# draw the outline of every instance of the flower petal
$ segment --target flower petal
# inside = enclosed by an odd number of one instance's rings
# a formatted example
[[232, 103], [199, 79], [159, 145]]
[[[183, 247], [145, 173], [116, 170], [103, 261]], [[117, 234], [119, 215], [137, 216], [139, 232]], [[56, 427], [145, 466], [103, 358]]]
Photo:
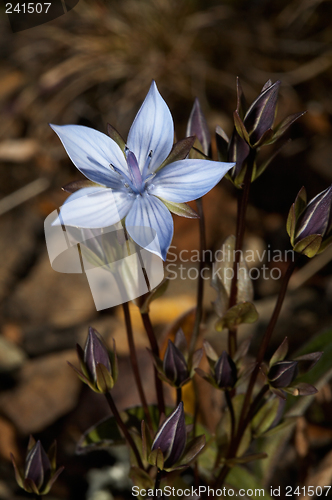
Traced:
[[51, 128], [57, 133], [67, 153], [74, 164], [88, 179], [99, 184], [114, 188], [120, 188], [122, 184], [120, 175], [115, 172], [111, 169], [110, 164], [113, 164], [120, 170], [127, 173], [127, 167], [125, 157], [119, 146], [110, 138], [106, 135], [98, 131], [88, 127], [77, 125], [69, 125], [59, 126], [50, 124]]
[[130, 236], [138, 245], [155, 254], [161, 256], [162, 260], [166, 260], [167, 251], [170, 245], [173, 235], [173, 220], [169, 211], [159, 199], [146, 193], [142, 196], [137, 196], [126, 218], [126, 228]]
[[191, 201], [201, 197], [211, 190], [234, 165], [234, 163], [226, 163], [195, 159], [197, 160], [183, 160], [172, 163], [166, 166], [158, 172], [151, 182], [149, 189], [150, 194], [163, 198], [168, 201], [179, 203]]
[[97, 228], [108, 227], [120, 221], [128, 212], [133, 204], [134, 198], [129, 195], [126, 191], [118, 191], [107, 188], [99, 187], [92, 187], [82, 189], [71, 195], [60, 209], [60, 216], [54, 221], [53, 225], [58, 225], [62, 224], [70, 226], [75, 226], [83, 228]]
[[128, 148], [135, 154], [142, 173], [150, 152], [152, 150], [152, 156], [149, 168], [150, 172], [154, 171], [167, 157], [171, 150], [173, 145], [174, 135], [174, 129], [173, 120], [169, 108], [159, 93], [155, 82], [153, 81], [149, 91], [140, 109], [137, 114], [129, 132], [127, 143]]

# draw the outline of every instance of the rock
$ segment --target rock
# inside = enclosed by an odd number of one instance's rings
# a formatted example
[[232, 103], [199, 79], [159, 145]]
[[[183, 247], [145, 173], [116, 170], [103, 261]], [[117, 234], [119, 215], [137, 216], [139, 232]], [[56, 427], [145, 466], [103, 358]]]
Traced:
[[76, 406], [81, 385], [80, 381], [73, 371], [68, 367], [67, 362], [76, 363], [76, 350], [68, 350], [57, 354], [53, 354], [26, 362], [20, 373], [18, 385], [13, 389], [0, 394], [0, 407], [3, 414], [13, 422], [20, 433], [24, 434], [40, 432], [59, 418], [69, 412]]
[[54, 271], [51, 267], [45, 245], [45, 250], [40, 257], [33, 272], [28, 275], [26, 279], [21, 281], [14, 293], [8, 300], [5, 305], [4, 315], [9, 316], [11, 320], [20, 321], [34, 325], [52, 325], [63, 328], [85, 320], [93, 315], [96, 310], [87, 280], [85, 274], [64, 274]]

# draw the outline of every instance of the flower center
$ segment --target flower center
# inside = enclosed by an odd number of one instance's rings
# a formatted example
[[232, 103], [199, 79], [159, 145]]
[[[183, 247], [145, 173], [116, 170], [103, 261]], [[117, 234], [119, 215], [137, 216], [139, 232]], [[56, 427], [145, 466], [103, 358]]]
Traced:
[[130, 189], [133, 193], [138, 194], [142, 194], [146, 188], [146, 184], [148, 184], [154, 176], [155, 174], [148, 175], [148, 169], [151, 161], [152, 155], [152, 149], [149, 153], [143, 168], [143, 173], [141, 174], [137, 159], [134, 153], [127, 148], [126, 147], [125, 152], [129, 175], [128, 175], [112, 164], [110, 164], [110, 167], [121, 176], [124, 181], [124, 186]]

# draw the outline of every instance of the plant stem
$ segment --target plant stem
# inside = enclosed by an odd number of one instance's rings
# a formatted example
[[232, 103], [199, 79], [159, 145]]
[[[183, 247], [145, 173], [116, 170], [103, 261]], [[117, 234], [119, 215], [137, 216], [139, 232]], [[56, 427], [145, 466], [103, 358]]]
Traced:
[[132, 327], [129, 306], [127, 302], [122, 304], [124, 315], [126, 327], [128, 343], [131, 363], [134, 375], [135, 380], [139, 394], [142, 406], [144, 410], [145, 418], [146, 418], [151, 436], [153, 432], [153, 426], [146, 399], [140, 375], [135, 345], [134, 340]]
[[230, 392], [231, 391], [225, 390], [225, 397], [228, 408], [230, 413], [231, 421], [231, 442], [233, 441], [235, 432], [235, 415], [231, 397]]
[[158, 469], [157, 471], [156, 480], [155, 478], [154, 494], [156, 494], [157, 489], [161, 488], [160, 487], [160, 484], [163, 476], [163, 472], [162, 471]]
[[[258, 394], [250, 407], [250, 402], [255, 383], [270, 340], [280, 313], [283, 302], [286, 294], [288, 283], [300, 254], [296, 254], [296, 256], [290, 263], [283, 277], [276, 304], [262, 341], [256, 360], [256, 364], [251, 376], [246, 393], [239, 421], [238, 430], [236, 437], [231, 444], [228, 456], [230, 458], [236, 454], [239, 445], [246, 428], [254, 414], [255, 408], [266, 392], [268, 386], [264, 386]], [[221, 470], [216, 482], [216, 487], [220, 488], [230, 469], [226, 464]]]
[[254, 399], [250, 407], [246, 417], [243, 425], [244, 429], [247, 427], [255, 414], [258, 405], [263, 398], [266, 393], [268, 392], [269, 388], [268, 384], [265, 384], [258, 393]]
[[296, 256], [290, 263], [283, 277], [280, 289], [273, 313], [262, 340], [256, 360], [256, 364], [251, 376], [246, 393], [245, 399], [240, 416], [239, 431], [240, 433], [242, 431], [241, 427], [243, 423], [250, 404], [251, 397], [258, 374], [272, 335], [283, 304], [287, 289], [288, 283], [297, 262], [299, 254], [296, 254]]
[[176, 392], [177, 398], [176, 405], [178, 406], [179, 404], [182, 400], [182, 388], [180, 387], [181, 388], [176, 388]]
[[141, 458], [136, 445], [134, 441], [122, 419], [118, 411], [110, 392], [106, 392], [105, 395], [106, 399], [115, 418], [118, 425], [122, 431], [136, 458], [138, 466], [144, 471], [144, 467]]
[[[239, 193], [238, 200], [238, 205], [236, 229], [236, 238], [234, 250], [233, 276], [232, 278], [228, 308], [235, 306], [237, 302], [237, 293], [238, 271], [243, 243], [244, 234], [245, 230], [246, 212], [248, 204], [251, 181], [254, 164], [256, 153], [256, 149], [251, 149], [248, 156], [243, 188]], [[229, 355], [233, 357], [237, 349], [237, 327], [228, 330], [228, 345]]]
[[204, 257], [206, 246], [205, 221], [203, 209], [202, 198], [196, 200], [197, 211], [199, 216], [200, 247], [199, 268], [198, 282], [197, 287], [197, 302], [195, 320], [191, 339], [189, 349], [189, 364], [190, 364], [196, 345], [199, 334], [199, 330], [202, 317], [203, 305], [204, 283], [203, 277]]
[[[159, 358], [159, 348], [150, 319], [149, 314], [147, 313], [141, 313], [142, 320], [148, 337], [153, 354]], [[158, 372], [154, 366], [154, 375], [156, 391], [158, 404], [159, 414], [165, 414], [165, 407], [163, 389], [162, 383], [158, 376]]]

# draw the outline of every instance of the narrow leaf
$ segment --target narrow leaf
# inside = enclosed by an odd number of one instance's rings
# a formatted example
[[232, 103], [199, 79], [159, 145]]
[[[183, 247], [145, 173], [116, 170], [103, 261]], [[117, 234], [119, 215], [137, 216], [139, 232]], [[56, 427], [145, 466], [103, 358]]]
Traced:
[[190, 136], [175, 143], [169, 155], [164, 161], [155, 171], [156, 172], [163, 168], [165, 166], [176, 161], [182, 160], [186, 158], [189, 154], [195, 142], [196, 138], [195, 136]]
[[158, 197], [164, 204], [168, 209], [168, 210], [176, 215], [188, 218], [193, 218], [198, 220], [199, 216], [195, 210], [191, 208], [188, 204], [184, 203], [177, 203], [168, 201], [160, 197]]
[[124, 154], [126, 145], [124, 140], [117, 130], [114, 127], [108, 123], [107, 126], [107, 132], [108, 136], [116, 142], [123, 152]]

